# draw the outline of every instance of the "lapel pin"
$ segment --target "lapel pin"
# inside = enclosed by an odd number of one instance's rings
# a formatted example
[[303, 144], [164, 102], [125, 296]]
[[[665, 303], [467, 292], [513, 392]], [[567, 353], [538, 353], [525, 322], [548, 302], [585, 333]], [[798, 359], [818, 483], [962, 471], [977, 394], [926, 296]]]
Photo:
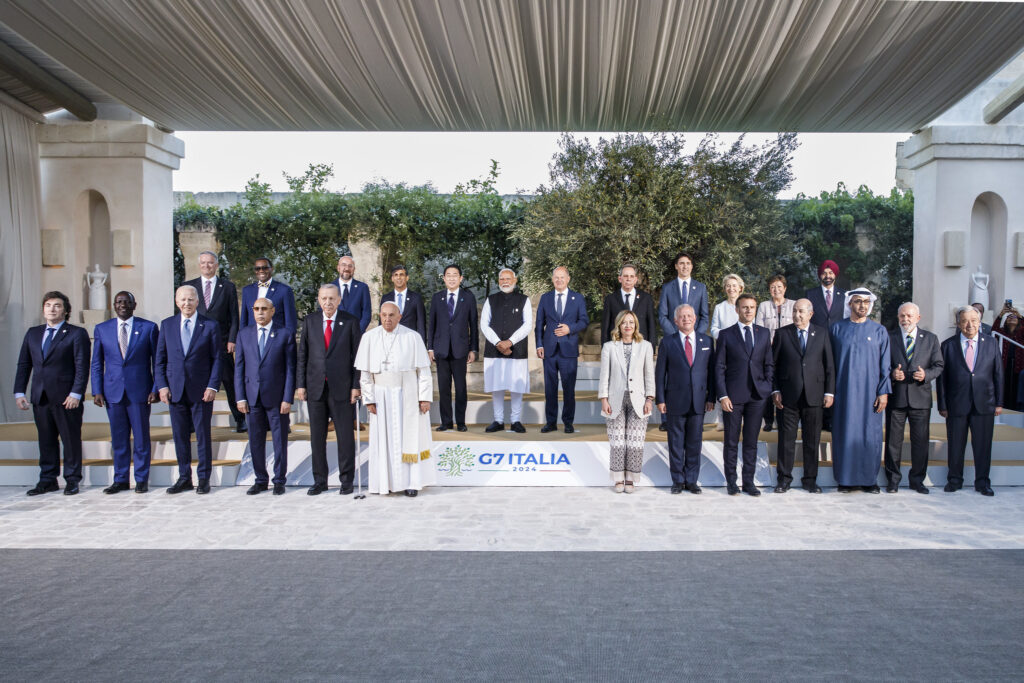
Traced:
[[270, 336], [272, 338], [276, 337], [275, 336], [275, 334], [273, 331]]

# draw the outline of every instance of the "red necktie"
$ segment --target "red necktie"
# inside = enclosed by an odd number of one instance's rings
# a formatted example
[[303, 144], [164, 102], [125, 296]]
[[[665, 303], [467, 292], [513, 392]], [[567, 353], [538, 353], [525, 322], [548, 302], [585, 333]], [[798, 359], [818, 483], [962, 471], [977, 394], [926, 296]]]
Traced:
[[327, 319], [324, 331], [324, 335], [325, 351], [329, 349], [332, 333], [332, 328], [333, 326], [332, 321], [328, 320]]
[[691, 342], [689, 336], [685, 337], [685, 354], [688, 363], [691, 367], [693, 363], [693, 350]]

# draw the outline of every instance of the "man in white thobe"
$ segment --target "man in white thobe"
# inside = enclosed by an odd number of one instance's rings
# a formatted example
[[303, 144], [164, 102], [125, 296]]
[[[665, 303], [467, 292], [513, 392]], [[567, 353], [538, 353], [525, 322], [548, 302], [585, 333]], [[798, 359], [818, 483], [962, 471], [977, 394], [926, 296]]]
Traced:
[[481, 313], [480, 328], [486, 339], [484, 355], [484, 371], [485, 391], [492, 394], [493, 421], [484, 431], [491, 433], [504, 430], [504, 392], [509, 391], [511, 402], [511, 430], [518, 433], [525, 433], [526, 429], [521, 422], [523, 394], [529, 391], [528, 336], [533, 325], [531, 302], [525, 294], [515, 292], [517, 277], [511, 269], [502, 269], [498, 275], [499, 291], [487, 297]]
[[364, 333], [355, 360], [355, 368], [360, 371], [361, 395], [369, 414], [369, 492], [386, 494], [395, 491], [404, 491], [406, 496], [413, 497], [425, 486], [433, 484], [436, 479], [433, 464], [429, 459], [431, 445], [429, 415], [433, 389], [429, 358], [422, 337], [412, 330], [399, 325], [401, 314], [397, 304], [386, 302], [380, 308], [380, 326]]

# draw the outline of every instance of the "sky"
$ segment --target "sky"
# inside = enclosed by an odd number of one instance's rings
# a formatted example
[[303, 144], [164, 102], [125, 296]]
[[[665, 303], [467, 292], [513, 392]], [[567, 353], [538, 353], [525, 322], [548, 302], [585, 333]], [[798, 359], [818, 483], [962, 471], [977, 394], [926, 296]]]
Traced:
[[[492, 158], [499, 163], [498, 191], [502, 194], [532, 193], [548, 179], [548, 165], [557, 147], [558, 133], [385, 133], [345, 132], [319, 133], [247, 132], [178, 132], [174, 134], [185, 142], [185, 157], [173, 178], [174, 191], [243, 191], [246, 181], [257, 174], [276, 191], [288, 191], [283, 174], [300, 175], [310, 163], [333, 163], [335, 175], [329, 186], [334, 191], [356, 192], [367, 182], [381, 179], [415, 185], [430, 183], [440, 192], [450, 192], [457, 184], [486, 175]], [[888, 193], [894, 186], [896, 144], [911, 134], [817, 134], [801, 134], [793, 162], [795, 181], [780, 197], [789, 199], [800, 193], [814, 196], [843, 182], [853, 191], [863, 183], [876, 193]], [[773, 136], [752, 133], [746, 139], [759, 143]], [[703, 135], [693, 132], [686, 137], [695, 144]], [[722, 140], [728, 143], [737, 136], [723, 133]], [[578, 135], [594, 138], [610, 134], [592, 133]]]

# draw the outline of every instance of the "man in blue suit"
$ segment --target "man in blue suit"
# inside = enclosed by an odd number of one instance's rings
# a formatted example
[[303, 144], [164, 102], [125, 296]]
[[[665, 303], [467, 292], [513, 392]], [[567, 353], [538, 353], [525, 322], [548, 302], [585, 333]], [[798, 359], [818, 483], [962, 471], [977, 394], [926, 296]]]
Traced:
[[678, 494], [685, 489], [694, 494], [700, 494], [699, 476], [704, 414], [714, 408], [714, 376], [715, 352], [711, 338], [695, 330], [697, 316], [691, 304], [680, 304], [675, 311], [676, 332], [663, 337], [659, 347], [655, 371], [657, 405], [667, 426], [670, 470], [672, 481], [671, 493]]
[[158, 338], [158, 329], [156, 323], [134, 316], [136, 301], [132, 292], [122, 291], [115, 294], [113, 306], [116, 317], [95, 326], [92, 365], [92, 389], [94, 405], [106, 408], [110, 426], [114, 466], [114, 481], [103, 493], [112, 494], [129, 489], [130, 468], [134, 460], [136, 493], [147, 493], [151, 454], [150, 427], [151, 404], [158, 400], [154, 383], [154, 369]]
[[371, 303], [368, 285], [363, 282], [354, 279], [355, 267], [354, 259], [350, 256], [344, 256], [339, 259], [337, 266], [339, 277], [335, 282], [341, 293], [341, 304], [338, 309], [353, 315], [359, 320], [360, 333], [365, 332], [371, 321]]
[[958, 310], [957, 321], [959, 332], [941, 343], [943, 370], [936, 383], [939, 413], [946, 419], [948, 471], [945, 492], [954, 492], [962, 488], [965, 450], [969, 429], [975, 468], [974, 489], [986, 496], [994, 496], [990, 480], [991, 451], [995, 416], [1001, 415], [1003, 403], [1003, 375], [1000, 350], [993, 337], [980, 332], [981, 316], [975, 308], [966, 305]]
[[[479, 342], [478, 315], [476, 300], [471, 290], [461, 287], [463, 276], [460, 266], [452, 264], [445, 268], [443, 275], [446, 288], [433, 295], [428, 318], [427, 340], [426, 344], [431, 361], [437, 365], [440, 423], [436, 431], [445, 431], [455, 428], [461, 432], [467, 431], [465, 416], [468, 403], [468, 396], [466, 376], [468, 364], [475, 361]], [[451, 394], [451, 388], [453, 381], [455, 386], [455, 408], [453, 417]]]
[[191, 434], [196, 433], [198, 464], [198, 494], [205, 494], [210, 492], [209, 482], [212, 466], [211, 424], [213, 403], [220, 380], [220, 337], [217, 322], [197, 314], [198, 292], [194, 287], [185, 284], [176, 291], [175, 302], [181, 313], [161, 321], [155, 365], [155, 378], [160, 400], [168, 405], [179, 473], [177, 482], [166, 490], [173, 495], [193, 488], [191, 473]]
[[752, 496], [760, 496], [760, 491], [754, 484], [758, 440], [766, 401], [771, 394], [773, 377], [773, 355], [771, 351], [771, 333], [767, 328], [753, 324], [757, 308], [756, 298], [750, 294], [740, 294], [736, 302], [736, 309], [739, 319], [736, 324], [723, 329], [719, 334], [716, 352], [715, 374], [718, 399], [722, 406], [725, 431], [723, 449], [725, 476], [729, 495], [737, 495], [740, 491], [736, 484], [737, 452], [741, 429], [743, 445], [742, 491]]
[[296, 329], [297, 319], [294, 293], [291, 287], [279, 281], [272, 279], [274, 271], [270, 259], [264, 257], [256, 259], [253, 269], [256, 277], [256, 282], [243, 287], [239, 327], [243, 328], [254, 323], [252, 312], [252, 307], [257, 298], [268, 298], [275, 308], [274, 325], [280, 328]]
[[393, 302], [398, 306], [401, 313], [400, 324], [409, 329], [416, 331], [426, 343], [427, 335], [427, 319], [423, 296], [418, 292], [411, 290], [407, 287], [409, 278], [405, 265], [394, 265], [391, 270], [391, 280], [395, 288], [381, 297], [381, 303]]
[[674, 315], [679, 305], [688, 304], [693, 308], [697, 317], [695, 328], [700, 334], [706, 334], [709, 327], [707, 287], [702, 283], [691, 279], [694, 262], [690, 254], [685, 252], [678, 255], [674, 262], [677, 278], [665, 283], [662, 287], [658, 310], [658, 318], [663, 332], [665, 336], [675, 335], [677, 331]]
[[555, 431], [558, 411], [558, 385], [561, 378], [563, 396], [562, 419], [565, 433], [574, 433], [575, 389], [579, 351], [579, 335], [585, 331], [589, 322], [585, 299], [582, 294], [569, 289], [570, 275], [565, 267], [559, 266], [552, 272], [552, 282], [555, 289], [542, 295], [538, 305], [535, 328], [537, 354], [543, 361], [545, 393], [545, 424], [540, 431], [544, 433]]
[[266, 434], [269, 426], [274, 446], [274, 495], [284, 494], [287, 475], [287, 452], [291, 405], [294, 399], [296, 360], [295, 332], [289, 328], [277, 327], [273, 321], [275, 310], [270, 299], [260, 298], [255, 301], [252, 311], [255, 324], [240, 330], [237, 339], [234, 378], [238, 410], [249, 415], [249, 446], [256, 480], [246, 493], [252, 496], [268, 489], [269, 476], [266, 466]]
[[[40, 475], [38, 484], [27, 492], [30, 497], [59, 490], [56, 478], [60, 472], [62, 444], [64, 461], [65, 495], [77, 495], [82, 474], [82, 443], [81, 432], [83, 413], [81, 402], [88, 380], [90, 343], [86, 330], [69, 323], [71, 307], [68, 297], [58, 290], [45, 293], [42, 302], [44, 325], [32, 327], [26, 332], [19, 357], [14, 385], [16, 405], [22, 410], [32, 409], [38, 436]], [[31, 375], [31, 403], [25, 395]]]

